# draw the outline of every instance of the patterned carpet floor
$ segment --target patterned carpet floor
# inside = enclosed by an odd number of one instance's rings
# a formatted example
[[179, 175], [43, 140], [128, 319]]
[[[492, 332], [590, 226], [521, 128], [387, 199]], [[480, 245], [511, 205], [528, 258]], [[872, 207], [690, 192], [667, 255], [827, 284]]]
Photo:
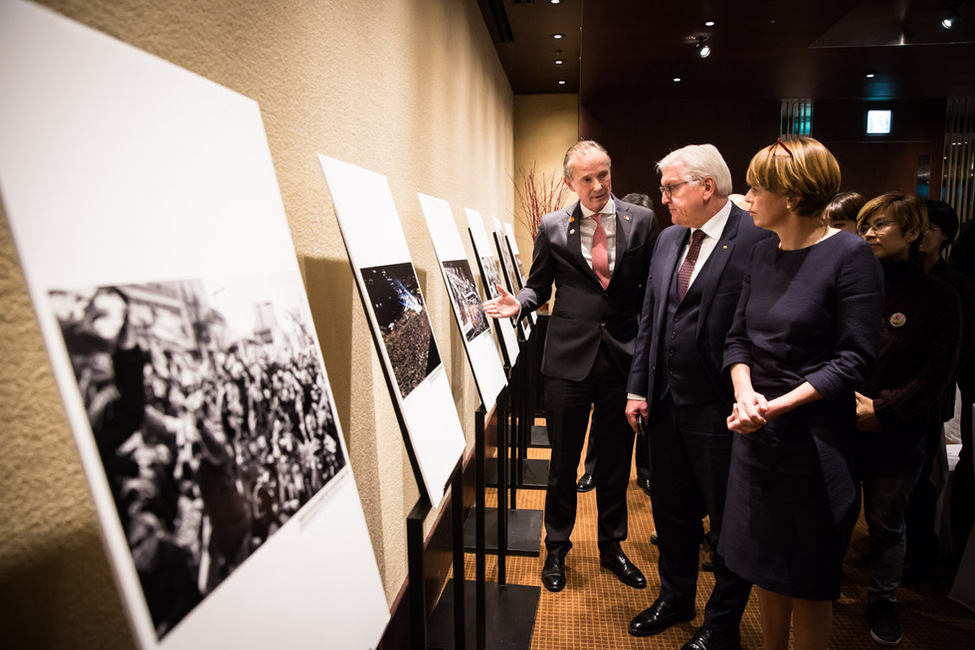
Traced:
[[[691, 637], [703, 619], [703, 608], [713, 585], [713, 573], [701, 572], [697, 600], [698, 616], [694, 621], [674, 626], [658, 636], [643, 638], [631, 637], [626, 630], [630, 620], [654, 601], [660, 585], [656, 570], [657, 548], [648, 541], [653, 526], [651, 502], [633, 480], [628, 491], [629, 537], [623, 548], [633, 563], [642, 569], [648, 580], [647, 589], [638, 590], [622, 585], [611, 572], [599, 568], [596, 535], [595, 492], [580, 494], [577, 524], [572, 537], [574, 546], [566, 561], [567, 588], [555, 594], [542, 588], [531, 641], [531, 650], [572, 650], [579, 649], [610, 650], [660, 648], [679, 648]], [[901, 586], [899, 594], [903, 641], [900, 648], [975, 648], [975, 613], [948, 598], [953, 577], [943, 569], [935, 581]], [[865, 618], [866, 587], [869, 573], [861, 556], [867, 547], [866, 528], [861, 516], [847, 558], [842, 595], [834, 609], [834, 622], [830, 646], [837, 649], [882, 648], [871, 640]], [[505, 567], [508, 584], [540, 585], [539, 576], [545, 557], [540, 538], [538, 557], [508, 556]], [[742, 646], [748, 650], [762, 647], [757, 597], [753, 594], [741, 624]], [[518, 491], [518, 507], [535, 511], [544, 509], [544, 490], [523, 489]], [[487, 555], [487, 581], [497, 581], [497, 556]], [[465, 564], [466, 579], [474, 580], [474, 556], [468, 555]], [[530, 458], [547, 458], [550, 450], [543, 448], [529, 449]], [[496, 491], [488, 489], [488, 506], [496, 505]]]

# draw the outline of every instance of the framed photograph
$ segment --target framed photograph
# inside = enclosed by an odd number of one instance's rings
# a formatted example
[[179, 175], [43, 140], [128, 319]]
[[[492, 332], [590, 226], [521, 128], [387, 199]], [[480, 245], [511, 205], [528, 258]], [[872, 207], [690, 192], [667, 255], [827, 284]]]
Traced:
[[403, 231], [387, 180], [384, 176], [320, 154], [319, 159], [331, 194], [346, 247], [389, 382], [393, 399], [404, 426], [403, 434], [421, 489], [435, 508], [441, 502], [453, 471], [466, 446], [466, 440], [455, 407], [449, 383]]
[[[502, 277], [502, 271], [496, 252], [496, 247], [492, 244], [484, 225], [483, 220], [479, 212], [466, 207], [465, 211], [474, 252], [487, 299], [492, 299], [500, 295], [496, 287], [500, 286], [505, 287], [506, 283]], [[518, 339], [514, 319], [510, 318], [494, 319], [496, 335], [507, 366], [513, 367], [518, 357], [519, 351]]]
[[465, 348], [485, 411], [490, 412], [496, 402], [497, 396], [507, 383], [502, 363], [489, 324], [490, 319], [484, 312], [474, 276], [449, 204], [444, 200], [418, 193], [419, 199], [435, 249], [454, 312], [456, 322], [463, 336]]
[[139, 645], [146, 648], [254, 647], [320, 647], [323, 628], [335, 647], [375, 648], [390, 615], [276, 182], [259, 108], [252, 100], [29, 2], [3, 0], [0, 28], [0, 185], [5, 209], [69, 421], [94, 500], [109, 557]]
[[[520, 290], [521, 286], [513, 261], [500, 220], [493, 216], [494, 231], [493, 235], [501, 266], [509, 293], [516, 294]], [[518, 326], [525, 341], [531, 336], [532, 329], [531, 311], [529, 316], [520, 320]]]
[[[513, 263], [518, 281], [519, 290], [525, 286], [527, 278], [525, 274], [513, 228], [510, 223], [504, 221], [503, 225], [511, 255], [513, 259]], [[531, 311], [529, 317], [533, 326], [537, 323], [537, 316], [535, 311]]]

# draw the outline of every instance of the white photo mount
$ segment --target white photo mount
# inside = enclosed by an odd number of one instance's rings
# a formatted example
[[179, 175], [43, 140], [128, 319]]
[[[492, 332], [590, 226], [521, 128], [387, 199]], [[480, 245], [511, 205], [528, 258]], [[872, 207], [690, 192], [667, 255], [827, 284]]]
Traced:
[[[298, 266], [258, 105], [244, 96], [29, 2], [0, 1], [0, 189], [29, 290], [95, 504], [103, 537], [137, 643], [144, 648], [256, 647], [321, 648], [324, 633], [335, 647], [375, 648], [390, 617]], [[263, 408], [267, 395], [248, 377], [270, 376], [285, 367], [278, 385], [302, 389], [286, 406]], [[278, 508], [270, 528], [255, 534], [255, 521]], [[156, 570], [158, 563], [190, 578], [177, 582]], [[290, 475], [267, 478], [271, 461]], [[228, 503], [243, 517], [227, 520]]]
[[490, 412], [507, 381], [497, 347], [490, 332], [489, 317], [485, 314], [470, 264], [448, 202], [438, 198], [418, 193], [419, 199], [450, 297], [456, 322], [461, 333], [485, 412]]
[[[494, 231], [493, 235], [507, 289], [512, 295], [516, 295], [521, 287], [508, 244], [500, 221], [497, 217], [493, 217]], [[532, 323], [531, 316], [518, 320], [518, 327], [524, 341], [528, 341], [532, 333]]]
[[402, 421], [404, 439], [422, 490], [434, 508], [438, 507], [449, 485], [451, 476], [466, 447], [466, 440], [455, 408], [448, 378], [440, 357], [439, 350], [389, 185], [385, 176], [323, 155], [319, 156], [348, 254], [399, 416]]
[[[519, 289], [524, 287], [527, 280], [520, 257], [519, 250], [512, 225], [504, 221], [503, 225], [516, 273]], [[532, 325], [537, 324], [537, 316], [535, 311], [531, 311], [529, 315]]]
[[[465, 208], [465, 212], [468, 222], [474, 252], [482, 280], [483, 287], [488, 299], [493, 299], [499, 295], [496, 286], [502, 284], [500, 266], [493, 246], [486, 231], [483, 220], [479, 212], [469, 208]], [[507, 366], [513, 368], [519, 354], [519, 346], [513, 318], [507, 318], [494, 319], [497, 337]]]

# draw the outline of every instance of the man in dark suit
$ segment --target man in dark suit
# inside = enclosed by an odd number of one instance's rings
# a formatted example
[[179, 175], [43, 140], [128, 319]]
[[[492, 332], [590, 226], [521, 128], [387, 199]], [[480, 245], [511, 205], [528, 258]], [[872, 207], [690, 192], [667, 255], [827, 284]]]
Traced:
[[611, 193], [610, 159], [604, 148], [592, 141], [580, 141], [566, 152], [563, 178], [580, 202], [544, 216], [535, 239], [532, 267], [525, 287], [515, 296], [501, 290], [501, 296], [485, 303], [485, 311], [494, 318], [523, 316], [549, 301], [554, 281], [557, 294], [547, 330], [541, 370], [545, 377], [545, 409], [552, 451], [546, 496], [545, 517], [547, 555], [540, 579], [549, 591], [560, 591], [565, 585], [565, 557], [572, 545], [570, 539], [577, 508], [576, 475], [591, 409], [596, 433], [592, 441], [599, 459], [596, 469], [599, 550], [601, 566], [613, 572], [625, 584], [639, 589], [646, 586], [645, 578], [623, 553], [621, 543], [627, 536], [626, 496], [634, 437], [625, 417], [627, 372], [630, 366], [652, 248], [659, 230], [653, 210], [616, 200]]
[[[628, 386], [629, 396], [625, 414], [635, 430], [640, 418], [649, 423], [652, 473], [651, 497], [658, 540], [661, 590], [656, 602], [633, 619], [628, 630], [634, 636], [649, 636], [696, 617], [695, 602], [702, 517], [709, 516], [711, 548], [716, 550], [722, 524], [733, 434], [725, 424], [734, 400], [730, 380], [721, 376], [725, 339], [733, 320], [750, 251], [755, 242], [771, 234], [753, 225], [751, 217], [727, 199], [732, 190], [731, 173], [714, 145], [690, 145], [670, 153], [656, 165], [661, 175], [662, 202], [668, 206], [675, 226], [664, 230], [655, 247]], [[684, 649], [740, 648], [739, 623], [749, 597], [751, 585], [728, 571], [721, 556], [714, 554], [715, 585], [705, 610], [704, 622]]]

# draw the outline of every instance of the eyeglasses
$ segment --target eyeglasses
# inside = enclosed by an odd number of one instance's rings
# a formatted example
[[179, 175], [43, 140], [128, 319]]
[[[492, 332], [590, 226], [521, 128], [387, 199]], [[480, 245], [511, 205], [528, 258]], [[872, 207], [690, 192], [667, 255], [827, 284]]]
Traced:
[[769, 155], [774, 155], [776, 147], [780, 147], [788, 154], [790, 158], [794, 158], [793, 152], [789, 148], [780, 138], [777, 138], [775, 144], [774, 142], [769, 151]]
[[890, 220], [878, 220], [872, 224], [864, 223], [857, 227], [857, 231], [859, 235], [865, 237], [871, 230], [876, 234], [881, 234], [897, 222]]
[[697, 182], [703, 179], [701, 177], [661, 186], [658, 188], [661, 194], [669, 198], [671, 197], [675, 189], [683, 185], [693, 182]]

